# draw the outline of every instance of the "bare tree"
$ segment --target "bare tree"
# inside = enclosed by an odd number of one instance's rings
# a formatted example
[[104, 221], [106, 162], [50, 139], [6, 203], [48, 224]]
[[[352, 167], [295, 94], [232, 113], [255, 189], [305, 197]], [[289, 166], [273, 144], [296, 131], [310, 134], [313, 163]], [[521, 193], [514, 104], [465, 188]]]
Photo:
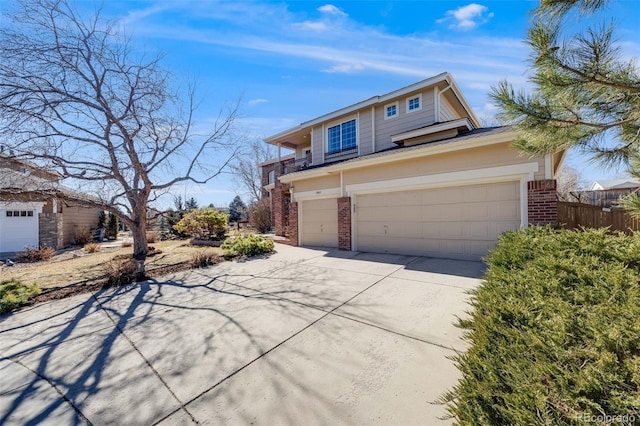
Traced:
[[580, 176], [577, 170], [571, 167], [563, 166], [560, 170], [557, 176], [557, 192], [559, 201], [572, 202], [580, 202], [580, 197], [578, 191], [582, 190], [582, 184]]
[[238, 155], [230, 165], [230, 170], [234, 177], [238, 185], [244, 188], [250, 199], [250, 204], [259, 200], [262, 196], [262, 171], [259, 164], [275, 158], [275, 152], [274, 147], [254, 138], [244, 146], [242, 155]]
[[161, 56], [149, 57], [133, 49], [128, 38], [100, 16], [100, 9], [86, 18], [67, 0], [20, 0], [4, 11], [0, 28], [0, 135], [9, 147], [5, 152], [18, 159], [29, 160], [56, 171], [84, 193], [71, 198], [84, 205], [98, 207], [116, 214], [133, 231], [133, 254], [142, 275], [148, 247], [146, 236], [147, 205], [179, 182], [206, 183], [221, 172], [236, 152], [229, 142], [229, 135], [236, 116], [237, 105], [222, 111], [204, 135], [194, 133], [194, 113], [196, 105], [192, 86], [183, 95], [171, 86], [169, 73], [160, 66]]

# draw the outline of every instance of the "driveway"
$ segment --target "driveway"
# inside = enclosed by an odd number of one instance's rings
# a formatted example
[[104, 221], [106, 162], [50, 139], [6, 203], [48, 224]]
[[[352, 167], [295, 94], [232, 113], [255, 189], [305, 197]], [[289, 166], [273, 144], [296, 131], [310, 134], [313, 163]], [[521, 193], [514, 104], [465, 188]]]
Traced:
[[484, 269], [482, 263], [415, 257], [300, 248], [276, 244], [276, 254], [244, 262], [227, 262], [209, 268], [172, 275], [159, 282], [152, 281], [42, 304], [0, 318], [0, 424], [120, 424], [135, 425], [166, 424], [308, 424], [440, 424], [446, 412], [443, 406], [432, 403], [455, 384], [459, 374], [448, 357], [465, 348], [460, 332], [452, 323], [468, 309], [466, 291], [477, 285]]

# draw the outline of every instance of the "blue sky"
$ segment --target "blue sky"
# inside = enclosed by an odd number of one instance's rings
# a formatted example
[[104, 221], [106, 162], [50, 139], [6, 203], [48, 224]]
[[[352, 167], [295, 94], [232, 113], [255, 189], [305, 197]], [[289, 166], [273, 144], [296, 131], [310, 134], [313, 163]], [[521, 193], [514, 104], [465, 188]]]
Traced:
[[[214, 117], [225, 103], [241, 100], [239, 128], [253, 137], [265, 137], [326, 113], [376, 95], [383, 94], [445, 71], [453, 75], [471, 105], [486, 125], [495, 124], [495, 110], [488, 96], [490, 86], [505, 78], [518, 87], [526, 87], [528, 48], [523, 44], [531, 11], [538, 1], [481, 1], [477, 2], [435, 1], [232, 1], [109, 1], [105, 4], [103, 14], [121, 24], [131, 36], [136, 47], [150, 53], [165, 52], [164, 65], [172, 71], [178, 84], [195, 78], [198, 82], [198, 94], [204, 100], [198, 113], [202, 123]], [[627, 59], [640, 57], [640, 17], [637, 0], [612, 1], [600, 17], [616, 19], [618, 43]], [[229, 177], [220, 177], [205, 187], [177, 188], [177, 192], [193, 196], [202, 204], [227, 205], [240, 190]], [[616, 176], [621, 172], [603, 170], [586, 164], [586, 157], [572, 152], [566, 163], [580, 170], [585, 181]], [[568, 25], [583, 25], [574, 19]]]

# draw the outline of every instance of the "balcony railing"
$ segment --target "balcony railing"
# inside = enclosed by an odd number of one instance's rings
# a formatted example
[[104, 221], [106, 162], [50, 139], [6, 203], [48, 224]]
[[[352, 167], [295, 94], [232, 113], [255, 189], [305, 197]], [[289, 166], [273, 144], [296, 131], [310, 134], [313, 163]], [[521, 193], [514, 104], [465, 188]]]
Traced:
[[327, 152], [325, 155], [325, 160], [340, 160], [353, 157], [357, 155], [358, 150], [357, 146], [349, 148], [331, 152]]

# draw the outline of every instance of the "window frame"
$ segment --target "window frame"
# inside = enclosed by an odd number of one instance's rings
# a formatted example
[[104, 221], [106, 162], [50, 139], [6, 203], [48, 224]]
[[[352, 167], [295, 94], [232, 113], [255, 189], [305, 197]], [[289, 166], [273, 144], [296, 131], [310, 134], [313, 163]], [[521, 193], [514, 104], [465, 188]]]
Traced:
[[[399, 102], [397, 101], [392, 103], [391, 103], [384, 106], [384, 119], [386, 120], [394, 118], [399, 116]], [[388, 115], [389, 108], [395, 107], [395, 113], [392, 115]]]
[[[325, 137], [325, 155], [333, 155], [354, 149], [358, 149], [359, 144], [358, 135], [358, 120], [357, 116], [353, 116], [330, 123], [326, 126]], [[344, 143], [345, 129], [342, 127], [351, 122], [353, 122], [354, 146], [344, 147]], [[338, 128], [339, 128], [338, 135], [339, 133], [339, 148], [336, 150], [331, 150], [331, 142], [330, 135], [332, 130]]]
[[275, 170], [270, 170], [268, 174], [268, 184], [274, 184], [275, 182]]
[[[421, 111], [423, 103], [422, 102], [422, 93], [406, 98], [406, 112], [407, 114], [412, 113], [417, 111]], [[419, 106], [416, 108], [410, 109], [410, 102], [414, 100], [418, 98], [418, 102]]]
[[5, 213], [5, 217], [16, 218], [33, 217], [35, 216], [34, 211], [35, 210], [26, 209], [24, 210], [6, 210]]

